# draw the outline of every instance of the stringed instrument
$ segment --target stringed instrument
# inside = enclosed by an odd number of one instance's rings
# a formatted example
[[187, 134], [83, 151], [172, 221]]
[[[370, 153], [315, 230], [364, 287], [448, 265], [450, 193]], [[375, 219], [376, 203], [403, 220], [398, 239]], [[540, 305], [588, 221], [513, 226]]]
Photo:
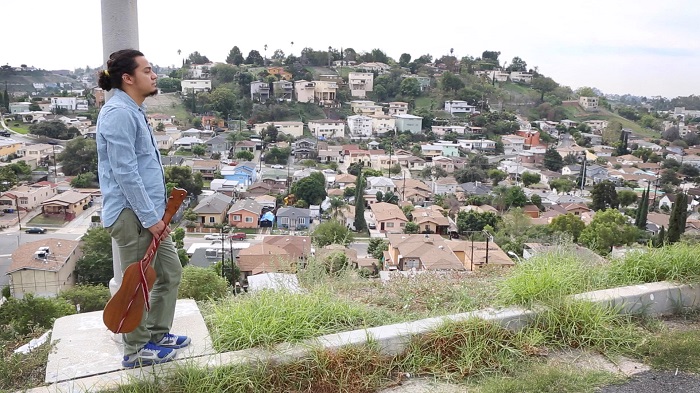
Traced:
[[[154, 237], [141, 260], [130, 264], [124, 272], [121, 285], [117, 292], [106, 304], [103, 314], [103, 321], [107, 328], [114, 333], [124, 333], [133, 332], [140, 324], [143, 316], [144, 308], [150, 311], [149, 293], [153, 286], [156, 279], [156, 272], [150, 265], [161, 241], [161, 236]], [[173, 188], [167, 202], [163, 220], [167, 228], [172, 218], [179, 208], [187, 194], [185, 190], [177, 188]]]

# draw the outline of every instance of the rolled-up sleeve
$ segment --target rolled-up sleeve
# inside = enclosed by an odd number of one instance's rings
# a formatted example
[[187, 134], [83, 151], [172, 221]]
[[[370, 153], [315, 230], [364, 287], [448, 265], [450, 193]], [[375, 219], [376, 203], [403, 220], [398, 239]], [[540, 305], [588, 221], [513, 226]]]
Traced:
[[128, 202], [145, 228], [155, 225], [161, 218], [157, 215], [154, 204], [145, 189], [143, 180], [139, 172], [135, 144], [138, 132], [138, 125], [135, 118], [126, 111], [118, 108], [110, 108], [102, 115], [101, 126], [99, 131], [104, 139], [109, 163], [115, 180]]

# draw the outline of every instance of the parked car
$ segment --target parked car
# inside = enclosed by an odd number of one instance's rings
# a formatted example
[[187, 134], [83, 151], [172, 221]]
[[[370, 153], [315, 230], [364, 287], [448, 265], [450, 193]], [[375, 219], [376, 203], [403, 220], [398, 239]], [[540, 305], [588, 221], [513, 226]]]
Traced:
[[376, 224], [374, 222], [371, 222], [368, 224], [368, 228], [371, 229], [376, 229]]
[[46, 233], [46, 229], [45, 228], [37, 227], [30, 227], [25, 230], [25, 233], [32, 234], [42, 234]]
[[271, 165], [271, 168], [278, 169], [282, 169], [286, 167], [283, 165], [277, 164], [273, 164], [275, 165]]
[[235, 240], [244, 240], [247, 238], [247, 234], [243, 232], [238, 232], [230, 235], [229, 238]]
[[204, 236], [205, 241], [206, 240], [221, 240], [225, 239], [226, 234], [208, 234]]

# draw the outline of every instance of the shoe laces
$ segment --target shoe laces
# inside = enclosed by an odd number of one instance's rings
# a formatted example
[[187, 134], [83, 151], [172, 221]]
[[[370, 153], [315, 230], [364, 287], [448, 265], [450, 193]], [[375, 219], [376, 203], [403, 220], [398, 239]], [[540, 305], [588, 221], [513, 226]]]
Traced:
[[143, 349], [146, 349], [156, 351], [161, 351], [163, 348], [153, 343], [149, 342], [145, 345], [144, 345]]

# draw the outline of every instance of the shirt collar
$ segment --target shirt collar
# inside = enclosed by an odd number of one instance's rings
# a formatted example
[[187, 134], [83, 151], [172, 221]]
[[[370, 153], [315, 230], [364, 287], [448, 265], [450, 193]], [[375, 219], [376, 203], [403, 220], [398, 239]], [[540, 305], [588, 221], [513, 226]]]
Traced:
[[114, 91], [114, 98], [117, 98], [121, 101], [132, 107], [132, 108], [136, 110], [140, 110], [143, 112], [147, 111], [146, 110], [145, 100], [141, 106], [137, 105], [135, 101], [125, 92], [119, 88], [115, 88]]

